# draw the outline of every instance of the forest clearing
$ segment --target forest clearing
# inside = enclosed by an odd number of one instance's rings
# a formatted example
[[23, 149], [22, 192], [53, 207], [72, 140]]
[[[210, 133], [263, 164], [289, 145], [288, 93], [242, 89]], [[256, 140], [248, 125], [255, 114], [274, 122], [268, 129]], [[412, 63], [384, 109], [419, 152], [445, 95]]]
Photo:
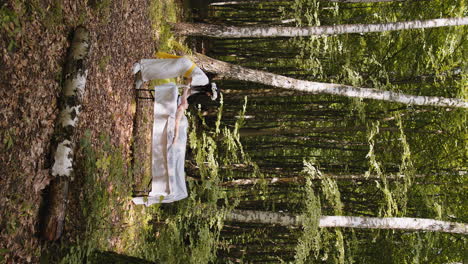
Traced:
[[[466, 197], [468, 161], [467, 131], [468, 83], [467, 6], [465, 0], [318, 0], [256, 1], [86, 0], [6, 0], [0, 7], [0, 47], [2, 54], [0, 87], [0, 263], [467, 263], [468, 206]], [[185, 112], [188, 119], [185, 170], [188, 197], [179, 201], [148, 206], [133, 204], [132, 197], [149, 194], [152, 176], [152, 155], [153, 101], [149, 92], [136, 91], [132, 67], [138, 60], [154, 58], [158, 51], [188, 57], [220, 87], [220, 105], [206, 109], [194, 104]], [[70, 74], [67, 70], [75, 32], [85, 30], [89, 44], [85, 57], [72, 67], [86, 67], [84, 92], [80, 96], [70, 139], [73, 143], [71, 175], [65, 179], [53, 173], [64, 101], [65, 87]], [[45, 231], [49, 215], [57, 205], [65, 219], [52, 234]], [[148, 82], [143, 88], [152, 89], [155, 85], [184, 82], [181, 77]], [[61, 199], [54, 195], [55, 181], [61, 182]]]

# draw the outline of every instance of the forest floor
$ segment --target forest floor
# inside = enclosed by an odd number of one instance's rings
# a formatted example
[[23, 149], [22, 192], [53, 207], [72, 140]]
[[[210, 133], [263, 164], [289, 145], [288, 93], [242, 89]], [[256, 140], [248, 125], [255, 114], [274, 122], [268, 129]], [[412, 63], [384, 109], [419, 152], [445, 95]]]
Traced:
[[[174, 2], [169, 0], [123, 0], [119, 1], [103, 0], [64, 1], [51, 0], [23, 1], [7, 0], [0, 8], [0, 48], [1, 52], [0, 99], [0, 263], [35, 263], [43, 260], [45, 252], [57, 244], [41, 241], [38, 236], [39, 209], [42, 199], [43, 190], [50, 180], [50, 157], [51, 141], [58, 112], [57, 101], [61, 91], [62, 71], [69, 46], [71, 34], [78, 25], [84, 25], [91, 33], [91, 42], [86, 89], [76, 137], [79, 142], [76, 155], [77, 171], [70, 195], [70, 202], [62, 245], [67, 241], [76, 241], [81, 234], [89, 231], [87, 226], [92, 220], [84, 220], [78, 216], [90, 214], [83, 211], [83, 202], [102, 201], [96, 206], [109, 207], [104, 213], [99, 207], [100, 215], [93, 218], [107, 218], [114, 227], [131, 225], [129, 219], [122, 216], [125, 211], [133, 211], [130, 196], [135, 184], [131, 171], [132, 152], [132, 145], [135, 141], [144, 146], [149, 139], [149, 125], [145, 128], [146, 133], [136, 133], [134, 124], [137, 120], [136, 112], [142, 109], [136, 99], [131, 72], [132, 64], [142, 58], [152, 57], [157, 48], [162, 48], [158, 41], [164, 32], [157, 30], [157, 19], [164, 21], [170, 13], [175, 17]], [[125, 251], [125, 246], [120, 244], [118, 236], [121, 232], [111, 229], [108, 237], [99, 237], [116, 251]], [[115, 208], [105, 203], [111, 199]], [[139, 154], [144, 156], [145, 149]]]

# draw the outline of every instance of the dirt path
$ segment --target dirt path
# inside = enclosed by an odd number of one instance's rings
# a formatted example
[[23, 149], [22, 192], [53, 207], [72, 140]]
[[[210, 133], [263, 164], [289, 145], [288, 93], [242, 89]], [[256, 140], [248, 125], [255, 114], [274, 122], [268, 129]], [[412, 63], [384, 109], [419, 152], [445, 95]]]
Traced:
[[17, 1], [9, 0], [0, 7], [4, 22], [0, 26], [1, 37], [0, 42], [1, 57], [0, 76], [0, 247], [8, 263], [37, 262], [44, 245], [37, 239], [37, 221], [41, 190], [48, 182], [49, 152], [51, 139], [57, 114], [57, 99], [61, 90], [60, 84], [62, 68], [69, 43], [68, 39], [75, 26], [82, 24], [91, 31], [92, 44], [89, 59], [90, 63], [83, 112], [80, 118], [79, 131], [89, 130], [95, 140], [95, 144], [99, 144], [98, 134], [109, 134], [112, 143], [122, 147], [125, 156], [129, 156], [135, 110], [133, 82], [130, 72], [132, 64], [139, 58], [151, 56], [155, 49], [155, 43], [152, 37], [151, 23], [148, 16], [148, 0], [93, 1], [57, 0]]

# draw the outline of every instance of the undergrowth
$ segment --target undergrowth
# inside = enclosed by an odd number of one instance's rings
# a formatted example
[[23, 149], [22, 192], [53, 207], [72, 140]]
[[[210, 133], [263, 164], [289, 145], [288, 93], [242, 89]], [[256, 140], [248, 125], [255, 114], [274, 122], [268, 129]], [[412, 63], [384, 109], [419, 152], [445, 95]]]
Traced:
[[[237, 205], [237, 201], [228, 197], [227, 190], [220, 184], [228, 177], [220, 172], [220, 164], [230, 165], [225, 156], [232, 157], [231, 162], [244, 162], [242, 148], [239, 140], [235, 137], [225, 137], [227, 129], [208, 129], [199, 123], [199, 116], [188, 116], [191, 123], [188, 137], [192, 163], [195, 167], [195, 177], [188, 180], [189, 197], [172, 204], [156, 204], [149, 207], [137, 206], [129, 206], [132, 188], [132, 175], [128, 175], [128, 162], [122, 158], [121, 150], [110, 143], [110, 138], [101, 134], [98, 145], [92, 142], [90, 133], [86, 133], [79, 145], [76, 188], [81, 191], [72, 199], [79, 209], [77, 214], [69, 217], [67, 225], [76, 227], [81, 231], [64, 243], [57, 256], [50, 255], [48, 260], [54, 260], [59, 263], [92, 263], [96, 257], [109, 252], [116, 252], [125, 257], [134, 255], [144, 261], [148, 260], [160, 263], [208, 263], [216, 261], [218, 248], [221, 244], [220, 235], [225, 215]], [[235, 129], [229, 134], [234, 135], [238, 134]], [[218, 124], [222, 115], [218, 114]], [[229, 149], [225, 146], [236, 146]]]
[[[231, 161], [242, 161], [239, 142], [231, 137], [225, 137], [225, 130], [219, 129], [210, 129], [203, 125], [205, 121], [198, 116], [192, 115], [188, 117], [190, 121], [189, 144], [190, 159], [195, 167], [195, 175], [188, 180], [189, 194], [188, 198], [169, 205], [161, 205], [157, 204], [150, 206], [160, 209], [152, 211], [152, 224], [145, 230], [146, 242], [140, 245], [132, 254], [140, 256], [145, 259], [163, 263], [210, 263], [216, 260], [217, 247], [221, 244], [220, 235], [225, 215], [237, 205], [236, 200], [228, 199], [227, 190], [220, 184], [228, 176], [220, 173], [220, 165], [228, 163], [225, 157], [227, 155], [224, 146], [233, 144], [238, 147], [231, 149], [230, 157], [237, 157]], [[222, 114], [217, 116], [219, 122]], [[239, 133], [230, 130], [231, 134]]]
[[[92, 142], [90, 133], [86, 132], [80, 143], [77, 157], [76, 174], [72, 189], [75, 194], [70, 197], [72, 209], [79, 209], [71, 211], [67, 218], [66, 225], [78, 229], [70, 231], [69, 240], [63, 242], [57, 263], [92, 263], [90, 260], [92, 255], [99, 251], [114, 250], [115, 243], [127, 227], [126, 223], [120, 220], [127, 214], [124, 209], [131, 194], [131, 175], [127, 175], [127, 163], [122, 156], [122, 150], [112, 145], [108, 136], [100, 135], [101, 146], [95, 146]], [[56, 260], [54, 255], [50, 260]]]

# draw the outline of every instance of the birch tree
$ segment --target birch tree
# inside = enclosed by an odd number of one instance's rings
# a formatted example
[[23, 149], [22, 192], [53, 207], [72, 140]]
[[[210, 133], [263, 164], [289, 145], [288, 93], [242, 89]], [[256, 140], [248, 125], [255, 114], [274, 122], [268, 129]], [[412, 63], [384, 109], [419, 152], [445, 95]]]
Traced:
[[[217, 6], [234, 5], [252, 5], [259, 4], [267, 2], [279, 2], [276, 0], [252, 0], [250, 1], [227, 1], [210, 3], [209, 6]], [[288, 2], [290, 1], [286, 1], [284, 2]]]
[[414, 105], [438, 106], [443, 107], [453, 107], [468, 108], [468, 102], [461, 99], [438, 97], [409, 95], [391, 91], [385, 91], [367, 88], [356, 87], [342, 84], [326, 83], [308, 81], [291, 78], [263, 71], [251, 69], [213, 59], [197, 53], [194, 58], [197, 64], [206, 71], [218, 74], [218, 78], [246, 81], [259, 83], [275, 87], [317, 94], [328, 94], [355, 98], [381, 100], [391, 102]]
[[[250, 5], [259, 4], [267, 2], [279, 2], [276, 0], [252, 0], [250, 1], [227, 1], [210, 3], [209, 5], [212, 6], [237, 5]], [[370, 3], [389, 2], [404, 2], [408, 0], [322, 0], [326, 2], [348, 3]]]
[[[352, 228], [375, 229], [393, 229], [402, 230], [423, 231], [440, 232], [464, 234], [468, 234], [468, 225], [463, 223], [450, 222], [431, 219], [400, 217], [369, 217], [347, 216], [321, 216], [319, 222], [319, 227], [323, 228], [328, 227], [341, 227]], [[285, 226], [302, 226], [304, 220], [301, 216], [283, 213], [261, 211], [249, 210], [234, 210], [229, 214], [227, 214], [225, 220], [236, 222], [270, 224]]]
[[69, 184], [73, 175], [73, 170], [76, 128], [78, 124], [82, 101], [85, 89], [87, 76], [87, 58], [90, 44], [89, 31], [83, 27], [79, 27], [75, 30], [73, 39], [64, 72], [65, 79], [62, 92], [60, 107], [60, 113], [55, 130], [55, 140], [58, 144], [54, 150], [51, 172], [53, 179], [50, 184], [47, 200], [48, 204], [46, 212], [44, 216], [42, 235], [46, 240], [57, 240], [62, 234], [67, 205]]
[[466, 25], [468, 25], [468, 17], [461, 17], [459, 18], [445, 18], [425, 20], [418, 20], [401, 22], [397, 22], [374, 24], [351, 24], [343, 25], [321, 26], [299, 27], [257, 26], [250, 26], [242, 27], [197, 23], [180, 23], [172, 24], [173, 29], [177, 34], [191, 36], [201, 36], [219, 38], [257, 38], [280, 37], [303, 37], [317, 35], [333, 35], [355, 33], [362, 33], [381, 32], [412, 29], [419, 29]]
[[323, 0], [326, 1], [330, 2], [345, 3], [371, 3], [388, 2], [405, 2], [409, 0]]
[[[221, 183], [224, 186], [242, 186], [247, 185], [266, 184], [270, 185], [277, 184], [304, 184], [307, 179], [303, 176], [295, 176], [291, 177], [282, 177], [260, 178], [244, 178]], [[323, 173], [323, 179], [324, 178], [328, 178], [336, 180], [348, 180], [367, 181], [365, 180], [374, 181], [382, 178], [378, 175], [374, 174], [366, 176], [365, 174], [341, 174]], [[402, 174], [389, 174], [384, 177], [388, 180], [394, 180], [403, 179], [409, 176]], [[423, 178], [429, 177], [432, 175], [424, 175], [418, 174], [411, 177], [422, 179]], [[321, 180], [322, 177], [313, 177], [312, 180]]]

